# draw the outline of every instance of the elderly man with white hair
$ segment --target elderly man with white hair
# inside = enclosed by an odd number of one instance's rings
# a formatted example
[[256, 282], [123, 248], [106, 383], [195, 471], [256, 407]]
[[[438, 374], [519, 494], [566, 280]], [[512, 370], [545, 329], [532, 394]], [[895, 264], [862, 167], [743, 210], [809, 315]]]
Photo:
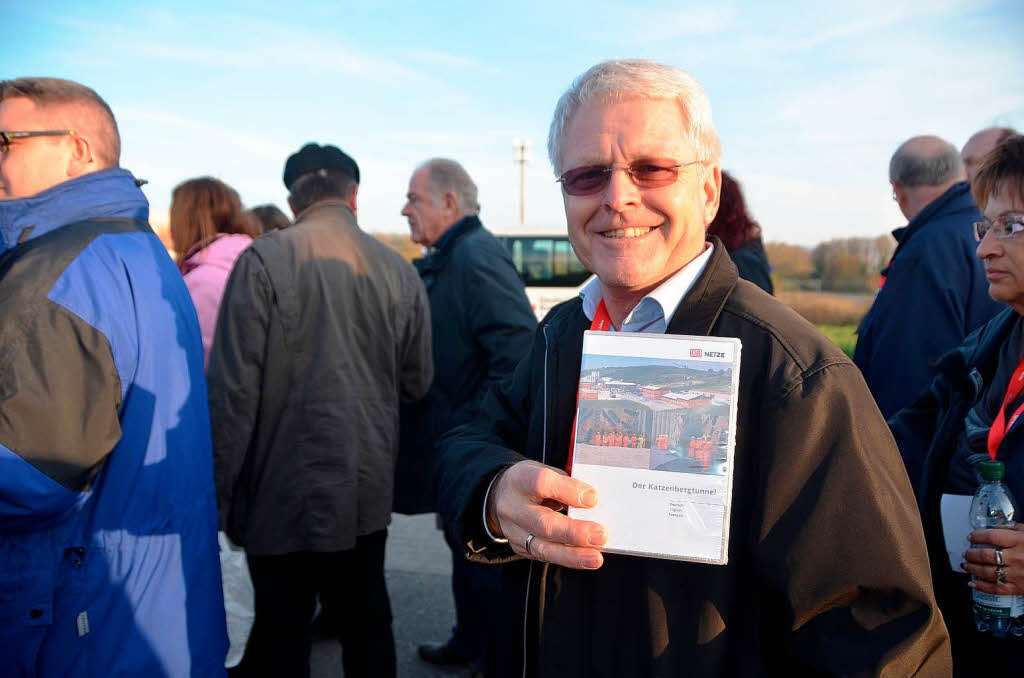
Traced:
[[[449, 536], [475, 561], [507, 563], [501, 617], [503, 643], [488, 659], [487, 676], [608, 676], [945, 675], [950, 662], [948, 638], [934, 599], [924, 541], [913, 496], [895, 445], [854, 364], [799, 316], [739, 276], [720, 241], [705, 234], [718, 206], [721, 176], [719, 144], [707, 98], [699, 84], [683, 70], [646, 61], [613, 61], [596, 65], [576, 80], [557, 104], [548, 149], [562, 189], [569, 236], [581, 261], [597, 275], [578, 297], [553, 309], [541, 324], [530, 352], [507, 383], [490, 394], [475, 421], [451, 432], [441, 444], [440, 507]], [[562, 506], [591, 507], [601, 500], [594, 488], [565, 475], [580, 372], [583, 333], [605, 314], [613, 330], [740, 338], [742, 343], [728, 564], [716, 565], [601, 553], [608, 536], [605, 526], [565, 516]]]

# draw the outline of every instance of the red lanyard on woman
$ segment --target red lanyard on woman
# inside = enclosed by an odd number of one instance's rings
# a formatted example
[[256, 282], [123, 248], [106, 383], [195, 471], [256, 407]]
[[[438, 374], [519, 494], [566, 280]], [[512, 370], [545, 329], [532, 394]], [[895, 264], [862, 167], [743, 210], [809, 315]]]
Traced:
[[991, 459], [995, 460], [998, 449], [1007, 432], [1024, 410], [1024, 402], [1015, 410], [1007, 423], [1006, 416], [1006, 409], [1021, 392], [1024, 388], [1024, 360], [1023, 358], [1010, 380], [1006, 394], [990, 428], [987, 441], [988, 452]]

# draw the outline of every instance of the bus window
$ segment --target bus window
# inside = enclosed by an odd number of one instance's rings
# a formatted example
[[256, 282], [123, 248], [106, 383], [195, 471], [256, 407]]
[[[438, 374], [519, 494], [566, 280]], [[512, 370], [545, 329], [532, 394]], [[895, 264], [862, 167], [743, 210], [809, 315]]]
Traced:
[[551, 307], [578, 295], [580, 289], [591, 275], [577, 258], [567, 236], [499, 236], [511, 252], [513, 263], [523, 282], [532, 307], [539, 318], [543, 317]]
[[578, 287], [591, 275], [577, 259], [566, 236], [501, 236], [500, 238], [510, 250], [515, 268], [526, 286], [535, 287]]

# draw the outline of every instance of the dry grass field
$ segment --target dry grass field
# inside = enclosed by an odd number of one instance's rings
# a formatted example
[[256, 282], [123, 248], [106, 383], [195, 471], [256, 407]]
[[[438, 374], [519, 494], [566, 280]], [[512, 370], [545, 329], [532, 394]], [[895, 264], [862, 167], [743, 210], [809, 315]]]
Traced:
[[873, 295], [851, 295], [823, 292], [816, 292], [789, 290], [781, 290], [777, 292], [777, 297], [796, 311], [814, 325], [857, 325], [865, 314], [873, 301]]
[[852, 356], [856, 341], [855, 329], [873, 301], [873, 295], [851, 295], [823, 292], [816, 292], [789, 290], [781, 290], [776, 293], [778, 298], [803, 316], [840, 347], [847, 355]]

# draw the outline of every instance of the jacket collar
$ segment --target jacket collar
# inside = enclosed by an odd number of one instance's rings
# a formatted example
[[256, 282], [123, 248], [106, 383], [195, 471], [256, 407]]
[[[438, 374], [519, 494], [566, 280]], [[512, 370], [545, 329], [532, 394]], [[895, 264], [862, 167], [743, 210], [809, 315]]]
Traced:
[[424, 257], [414, 260], [413, 263], [421, 275], [442, 269], [456, 243], [470, 232], [482, 228], [482, 224], [477, 216], [466, 216], [453, 224], [437, 241], [429, 254]]
[[724, 246], [718, 237], [713, 235], [708, 236], [715, 248], [703, 272], [694, 283], [677, 308], [667, 329], [667, 333], [700, 336], [708, 336], [738, 281], [738, 270], [727, 254]]
[[0, 202], [0, 254], [18, 244], [38, 237], [61, 227], [84, 220], [100, 218], [132, 218], [146, 222], [149, 215], [149, 204], [131, 173], [119, 168], [112, 168], [74, 178], [27, 198]]
[[937, 365], [939, 371], [960, 391], [971, 394], [972, 403], [979, 395], [984, 385], [990, 381], [998, 366], [1000, 348], [1010, 335], [1017, 323], [1024, 321], [1012, 308], [1006, 308], [987, 323], [967, 337], [961, 345], [942, 356]]
[[456, 242], [468, 233], [482, 227], [482, 223], [477, 216], [473, 215], [464, 217], [452, 225], [442, 236], [437, 242], [435, 246], [436, 253], [447, 257]]
[[904, 227], [895, 229], [892, 233], [897, 242], [901, 246], [926, 225], [937, 217], [962, 211], [968, 211], [976, 208], [975, 204], [970, 195], [970, 185], [966, 182], [959, 182], [954, 184], [941, 195], [927, 205]]

